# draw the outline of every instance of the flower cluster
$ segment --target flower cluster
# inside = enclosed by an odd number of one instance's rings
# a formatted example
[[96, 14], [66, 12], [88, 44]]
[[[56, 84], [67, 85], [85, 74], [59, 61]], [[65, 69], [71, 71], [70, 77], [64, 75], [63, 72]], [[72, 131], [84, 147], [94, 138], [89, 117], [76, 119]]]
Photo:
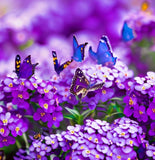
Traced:
[[56, 94], [55, 93], [56, 90], [51, 81], [43, 81], [33, 77], [29, 79], [20, 79], [8, 77], [6, 77], [1, 83], [1, 94], [0, 98], [3, 105], [1, 106], [0, 119], [0, 133], [4, 142], [2, 146], [6, 145], [10, 145], [6, 143], [15, 143], [15, 139], [8, 141], [7, 138], [10, 132], [15, 138], [18, 135], [22, 136], [21, 135], [28, 130], [29, 123], [30, 123], [27, 118], [27, 117], [31, 117], [32, 118], [36, 121], [40, 120], [45, 123], [47, 122], [47, 126], [50, 128], [54, 125], [55, 127], [59, 127], [61, 121], [63, 120], [62, 109], [59, 105], [58, 98]]
[[[76, 159], [82, 159], [82, 160], [86, 159], [90, 160], [95, 159], [104, 159], [108, 160], [123, 159], [123, 160], [130, 159], [136, 159], [139, 155], [136, 153], [135, 148], [148, 143], [145, 139], [145, 135], [142, 129], [136, 121], [131, 120], [125, 117], [115, 120], [113, 124], [110, 124], [105, 121], [97, 120], [86, 120], [85, 124], [81, 126], [80, 125], [70, 126], [67, 127], [67, 131], [64, 131], [60, 134], [53, 134], [44, 137], [45, 142], [42, 140], [38, 141], [34, 140], [29, 148], [29, 156], [36, 158], [35, 156], [40, 157], [40, 159], [47, 159], [43, 156], [49, 156], [54, 153], [55, 156], [54, 159]], [[154, 153], [154, 146], [148, 145], [144, 154], [145, 154], [143, 158], [146, 156], [151, 157]], [[67, 152], [66, 158], [64, 158], [64, 154], [60, 153], [61, 149], [64, 153]], [[22, 157], [22, 153], [20, 156], [19, 155], [20, 150], [17, 155], [20, 157]]]

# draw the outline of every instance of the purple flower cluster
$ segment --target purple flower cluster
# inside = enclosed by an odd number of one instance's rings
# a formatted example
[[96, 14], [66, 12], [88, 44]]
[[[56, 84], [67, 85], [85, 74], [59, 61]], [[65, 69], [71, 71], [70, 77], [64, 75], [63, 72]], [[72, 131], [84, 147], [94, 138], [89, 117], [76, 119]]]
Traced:
[[[155, 113], [155, 73], [153, 72], [148, 72], [146, 77], [135, 77], [133, 82], [132, 80], [132, 87], [127, 91], [127, 95], [124, 97], [124, 101], [126, 104], [124, 111], [124, 113], [127, 117], [131, 117], [131, 116], [139, 122], [142, 127], [146, 127], [145, 128], [150, 136], [154, 136], [155, 134], [153, 131], [154, 127]], [[150, 128], [147, 127], [148, 123], [151, 123]], [[147, 125], [144, 125], [145, 124]]]
[[25, 132], [28, 130], [29, 122], [25, 117], [32, 117], [35, 121], [39, 121], [40, 120], [45, 123], [46, 121], [49, 128], [53, 126], [58, 127], [59, 127], [61, 121], [63, 120], [62, 109], [59, 105], [58, 97], [55, 93], [56, 90], [51, 81], [43, 81], [36, 78], [32, 77], [28, 80], [29, 79], [20, 79], [8, 77], [6, 77], [1, 83], [0, 88], [1, 86], [0, 95], [0, 99], [3, 105], [0, 108], [1, 108], [0, 113], [0, 131], [1, 139], [5, 139], [2, 141], [5, 143], [1, 143], [2, 146], [7, 145], [14, 143], [15, 143], [15, 139], [10, 140], [10, 142], [6, 139], [10, 137], [10, 132], [12, 136], [15, 137], [18, 135], [20, 136]]
[[[113, 124], [110, 124], [105, 121], [97, 120], [87, 120], [83, 126], [78, 125], [72, 126], [68, 126], [66, 131], [64, 131], [60, 134], [52, 134], [49, 136], [45, 136], [43, 140], [38, 141], [34, 140], [29, 148], [29, 154], [28, 154], [31, 158], [35, 158], [39, 157], [46, 160], [46, 156], [50, 156], [54, 153], [56, 157], [53, 159], [71, 159], [75, 160], [80, 159], [84, 160], [85, 159], [89, 160], [98, 159], [114, 160], [119, 159], [125, 160], [128, 159], [135, 159], [139, 157], [133, 147], [140, 147], [140, 145], [149, 144], [145, 139], [145, 135], [142, 129], [136, 121], [131, 120], [124, 117], [119, 119], [115, 120]], [[152, 157], [154, 154], [154, 146], [147, 145], [146, 150], [145, 157]], [[60, 154], [60, 151], [67, 152], [65, 157], [64, 154]], [[21, 158], [23, 154], [19, 154], [20, 150], [17, 155]]]
[[[21, 136], [28, 130], [28, 126], [26, 122], [24, 120], [19, 114], [14, 114], [16, 113], [7, 111], [5, 106], [0, 106], [1, 111], [0, 112], [0, 143], [1, 141], [0, 146], [0, 148], [6, 146], [8, 146], [15, 143], [15, 138], [13, 137]], [[11, 134], [13, 136], [10, 136], [10, 132]]]
[[[105, 66], [98, 65], [90, 66], [90, 64], [84, 65], [83, 64], [81, 68], [87, 78], [90, 82], [92, 84], [98, 84], [104, 82], [103, 88], [92, 92], [88, 92], [87, 96], [85, 96], [82, 100], [82, 102], [84, 102], [88, 104], [88, 108], [92, 110], [96, 108], [96, 106], [100, 100], [103, 102], [105, 102], [114, 96], [120, 96], [130, 87], [130, 83], [127, 83], [132, 80], [133, 76], [133, 71], [128, 69], [128, 67], [120, 61], [117, 61], [115, 66], [113, 68], [109, 68]], [[60, 75], [63, 77], [58, 77], [54, 76], [53, 80], [52, 80], [57, 89], [56, 92], [60, 97], [60, 101], [62, 102], [66, 101], [74, 105], [78, 103], [74, 96], [69, 92], [69, 89], [71, 84], [71, 80], [73, 76], [73, 70], [65, 76], [64, 74]], [[118, 95], [118, 89], [119, 90], [119, 94], [121, 95]], [[55, 78], [57, 81], [54, 82]], [[66, 73], [65, 70], [64, 73]]]

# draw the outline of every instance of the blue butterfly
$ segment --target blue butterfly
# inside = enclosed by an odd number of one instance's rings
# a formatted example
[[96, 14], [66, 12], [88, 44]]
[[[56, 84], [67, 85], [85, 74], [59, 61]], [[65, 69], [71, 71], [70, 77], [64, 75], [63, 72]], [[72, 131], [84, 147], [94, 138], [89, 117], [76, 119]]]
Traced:
[[92, 58], [97, 61], [97, 64], [102, 64], [104, 66], [111, 67], [115, 65], [116, 61], [116, 59], [118, 58], [114, 57], [113, 56], [110, 44], [107, 36], [102, 36], [102, 39], [101, 37], [97, 50], [96, 54], [92, 49], [92, 47], [89, 47], [89, 53]]
[[35, 68], [38, 64], [39, 63], [33, 64], [31, 62], [31, 57], [30, 55], [26, 57], [23, 61], [23, 63], [21, 63], [21, 59], [20, 55], [17, 55], [15, 59], [15, 73], [17, 74], [18, 78], [24, 78], [28, 79], [34, 74]]
[[122, 39], [126, 42], [130, 41], [130, 40], [134, 39], [133, 30], [132, 29], [128, 27], [127, 23], [125, 20], [122, 30]]
[[55, 51], [52, 51], [53, 58], [54, 68], [57, 74], [59, 75], [61, 72], [62, 71], [74, 60], [67, 61], [64, 63], [60, 65], [58, 62], [57, 55]]
[[83, 59], [84, 61], [84, 49], [85, 47], [88, 43], [87, 42], [83, 44], [78, 45], [78, 44], [77, 40], [75, 36], [73, 36], [73, 47], [74, 53], [72, 57], [72, 59], [78, 62], [82, 62]]

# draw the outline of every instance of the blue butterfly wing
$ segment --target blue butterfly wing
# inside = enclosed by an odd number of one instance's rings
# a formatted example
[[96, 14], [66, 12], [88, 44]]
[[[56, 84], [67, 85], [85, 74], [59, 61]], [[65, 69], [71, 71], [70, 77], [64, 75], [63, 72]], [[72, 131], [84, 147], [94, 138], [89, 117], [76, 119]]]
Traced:
[[73, 36], [73, 49], [74, 53], [73, 54], [72, 59], [78, 62], [82, 62], [83, 59], [84, 61], [84, 49], [85, 47], [88, 43], [83, 44], [79, 45], [78, 44], [75, 36]]
[[97, 60], [97, 54], [93, 51], [91, 45], [89, 48], [89, 55], [95, 60]]
[[78, 46], [78, 44], [77, 40], [75, 36], [73, 36], [73, 46], [74, 52]]
[[102, 64], [103, 66], [107, 66], [111, 67], [111, 66], [115, 65], [116, 61], [116, 59], [117, 58], [113, 57], [111, 46], [107, 36], [102, 36], [102, 38], [100, 40], [97, 51], [97, 62], [98, 64]]
[[124, 24], [122, 30], [122, 39], [126, 42], [131, 40], [134, 39], [133, 31], [129, 26], [128, 28], [127, 22], [124, 22]]

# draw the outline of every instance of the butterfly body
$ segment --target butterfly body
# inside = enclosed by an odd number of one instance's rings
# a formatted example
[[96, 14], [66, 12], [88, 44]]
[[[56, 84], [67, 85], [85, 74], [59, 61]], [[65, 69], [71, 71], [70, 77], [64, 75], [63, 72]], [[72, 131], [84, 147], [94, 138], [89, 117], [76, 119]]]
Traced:
[[78, 62], [82, 62], [84, 59], [84, 50], [85, 46], [89, 43], [86, 43], [78, 45], [78, 44], [77, 40], [75, 36], [73, 36], [73, 47], [74, 55], [73, 53], [72, 59]]
[[103, 64], [101, 65], [106, 66], [111, 67], [115, 65], [116, 61], [116, 59], [118, 58], [114, 57], [113, 56], [110, 44], [108, 38], [106, 36], [102, 36], [102, 38], [100, 40], [96, 54], [92, 49], [92, 47], [89, 48], [89, 53], [92, 58], [97, 61], [97, 64]]
[[75, 72], [75, 74], [73, 78], [72, 83], [70, 88], [70, 92], [75, 95], [77, 96], [81, 96], [79, 97], [84, 98], [87, 94], [88, 92], [96, 90], [103, 87], [104, 83], [96, 84], [91, 84], [85, 76], [81, 69], [79, 68], [77, 68]]
[[130, 27], [129, 28], [127, 23], [125, 20], [122, 30], [122, 37], [123, 41], [127, 42], [133, 39], [134, 39], [133, 31]]
[[17, 55], [15, 61], [15, 71], [19, 79], [20, 78], [24, 78], [29, 79], [34, 73], [35, 68], [38, 64], [39, 63], [33, 64], [31, 62], [31, 57], [30, 55], [25, 58], [23, 62], [24, 63], [21, 63], [21, 59], [19, 55]]
[[36, 140], [41, 140], [41, 134], [39, 133], [36, 134], [32, 137]]
[[52, 51], [53, 58], [54, 68], [55, 70], [58, 75], [70, 64], [73, 60], [67, 61], [64, 63], [60, 65], [58, 62], [57, 55], [55, 51]]

